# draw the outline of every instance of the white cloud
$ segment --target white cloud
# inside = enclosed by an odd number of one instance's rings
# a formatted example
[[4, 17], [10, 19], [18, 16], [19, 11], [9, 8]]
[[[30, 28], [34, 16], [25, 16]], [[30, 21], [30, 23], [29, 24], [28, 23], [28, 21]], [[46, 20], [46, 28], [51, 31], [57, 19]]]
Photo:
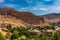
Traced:
[[39, 8], [41, 9], [39, 10], [48, 11], [48, 9], [46, 8]]
[[4, 0], [0, 0], [0, 2], [4, 2]]
[[58, 13], [60, 12], [60, 6], [54, 6], [46, 8], [49, 10], [49, 13], [55, 12]]
[[13, 8], [17, 6], [16, 4], [5, 4], [2, 6]]
[[43, 5], [44, 4], [40, 2], [36, 4], [36, 6], [31, 7], [30, 11], [31, 10], [37, 10], [48, 11], [48, 9]]
[[32, 0], [26, 0], [28, 4], [29, 3], [32, 3], [34, 1]]
[[24, 7], [20, 8], [19, 7], [18, 11], [27, 11], [31, 9], [32, 8], [28, 7], [22, 8]]
[[46, 1], [52, 1], [50, 0], [43, 0]]
[[37, 10], [48, 11], [48, 9], [43, 7], [33, 7], [29, 10]]
[[[29, 6], [31, 7], [20, 8], [19, 10], [25, 10], [23, 11], [28, 10], [41, 10], [46, 12], [49, 13], [55, 12], [58, 13], [60, 12], [60, 0], [56, 0], [54, 5], [50, 5], [50, 6], [43, 5], [43, 3], [40, 3], [40, 2], [35, 5], [37, 6], [31, 6], [33, 7]], [[44, 0], [47, 1], [52, 1], [50, 0]], [[32, 0], [28, 1], [30, 2], [31, 1], [32, 3]]]
[[47, 7], [46, 9], [40, 2], [35, 6], [33, 6], [22, 8], [20, 8], [19, 11], [22, 10], [37, 10], [48, 11]]
[[55, 12], [58, 13], [60, 12], [60, 0], [56, 0], [54, 5], [53, 5], [49, 7], [46, 8], [49, 10], [49, 13]]
[[[48, 10], [48, 13], [56, 12], [59, 13], [60, 11], [60, 0], [56, 0], [54, 5], [48, 6], [42, 4], [44, 3], [39, 3], [35, 6], [30, 9], [35, 10], [39, 10], [46, 11], [47, 12]], [[48, 1], [50, 0], [46, 0], [44, 1]]]

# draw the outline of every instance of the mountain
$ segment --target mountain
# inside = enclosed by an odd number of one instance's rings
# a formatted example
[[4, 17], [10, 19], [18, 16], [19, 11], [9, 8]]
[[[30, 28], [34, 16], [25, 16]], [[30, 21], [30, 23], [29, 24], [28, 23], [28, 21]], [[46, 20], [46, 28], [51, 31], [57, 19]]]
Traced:
[[59, 18], [60, 20], [60, 13], [52, 13], [48, 14], [41, 16], [43, 17], [50, 20]]
[[60, 26], [60, 13], [50, 13], [48, 14], [40, 16], [43, 17], [47, 23], [52, 23], [50, 24], [54, 23], [58, 25], [59, 24]]
[[[19, 25], [21, 24], [21, 25], [24, 25], [27, 26], [27, 25], [39, 25], [40, 26], [40, 24], [43, 24], [45, 21], [44, 21], [44, 18], [42, 18], [35, 15], [33, 13], [30, 12], [19, 12], [15, 10], [13, 8], [0, 8], [0, 14], [4, 18], [4, 22], [6, 18], [8, 19], [8, 23], [10, 23], [10, 19], [12, 23], [15, 23], [15, 26], [17, 23]], [[16, 23], [14, 22], [13, 21], [16, 21]], [[5, 18], [5, 17], [7, 17]], [[14, 20], [12, 21], [12, 20]], [[12, 18], [12, 19], [11, 19]], [[2, 21], [3, 22], [3, 21]], [[20, 22], [19, 22], [20, 21]]]

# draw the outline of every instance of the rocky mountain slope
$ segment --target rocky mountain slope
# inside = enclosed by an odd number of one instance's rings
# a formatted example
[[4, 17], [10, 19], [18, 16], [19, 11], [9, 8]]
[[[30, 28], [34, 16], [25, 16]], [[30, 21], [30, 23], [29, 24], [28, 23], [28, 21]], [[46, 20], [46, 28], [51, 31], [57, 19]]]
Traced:
[[6, 25], [10, 24], [14, 26], [14, 27], [17, 26], [22, 26], [24, 27], [29, 24], [23, 22], [22, 20], [18, 19], [15, 17], [13, 17], [9, 15], [8, 16], [6, 15], [0, 15], [0, 26], [4, 27]]
[[0, 18], [1, 18], [0, 22], [9, 23], [16, 25], [22, 26], [23, 24], [23, 26], [32, 25], [39, 25], [39, 26], [44, 23], [45, 23], [44, 18], [39, 17], [35, 15], [30, 12], [20, 12], [13, 10], [15, 9], [9, 8], [0, 8]]

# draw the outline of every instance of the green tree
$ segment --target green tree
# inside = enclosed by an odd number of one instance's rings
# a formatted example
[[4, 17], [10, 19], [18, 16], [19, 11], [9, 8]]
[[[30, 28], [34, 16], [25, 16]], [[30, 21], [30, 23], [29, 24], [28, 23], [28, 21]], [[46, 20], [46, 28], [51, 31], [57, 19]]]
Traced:
[[12, 30], [12, 25], [10, 23], [9, 26], [8, 24], [6, 28], [9, 30], [7, 31], [10, 31]]
[[7, 39], [11, 39], [11, 36], [9, 32], [8, 32], [6, 36], [4, 37]]
[[40, 36], [41, 40], [53, 40], [53, 37], [45, 34], [44, 33], [41, 37]]
[[19, 32], [18, 31], [14, 31], [11, 37], [11, 40], [16, 39], [20, 38], [19, 37]]
[[1, 32], [0, 33], [0, 40], [4, 40], [4, 38]]
[[54, 40], [60, 40], [60, 31], [57, 31], [54, 36]]
[[35, 35], [34, 40], [41, 40], [39, 36], [37, 35]]

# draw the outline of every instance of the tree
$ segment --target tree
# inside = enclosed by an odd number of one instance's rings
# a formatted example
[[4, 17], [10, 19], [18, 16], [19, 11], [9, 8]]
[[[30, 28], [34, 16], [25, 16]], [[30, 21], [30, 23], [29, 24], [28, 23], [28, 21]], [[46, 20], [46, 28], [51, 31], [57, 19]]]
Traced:
[[0, 40], [4, 40], [4, 38], [1, 32], [0, 33]]
[[49, 36], [45, 34], [44, 33], [41, 37], [40, 36], [41, 40], [53, 40], [53, 37], [51, 36]]
[[39, 36], [37, 35], [35, 35], [34, 40], [41, 40]]
[[19, 40], [26, 40], [26, 36], [24, 35], [22, 35], [22, 36], [17, 39]]
[[4, 37], [7, 39], [11, 39], [11, 36], [9, 32], [8, 32], [6, 36]]
[[7, 25], [8, 32], [9, 31], [13, 30], [12, 29], [12, 25], [11, 24]]
[[60, 31], [57, 31], [54, 36], [54, 40], [60, 40]]
[[19, 37], [19, 32], [18, 31], [14, 31], [11, 37], [11, 40], [16, 39], [20, 38]]

